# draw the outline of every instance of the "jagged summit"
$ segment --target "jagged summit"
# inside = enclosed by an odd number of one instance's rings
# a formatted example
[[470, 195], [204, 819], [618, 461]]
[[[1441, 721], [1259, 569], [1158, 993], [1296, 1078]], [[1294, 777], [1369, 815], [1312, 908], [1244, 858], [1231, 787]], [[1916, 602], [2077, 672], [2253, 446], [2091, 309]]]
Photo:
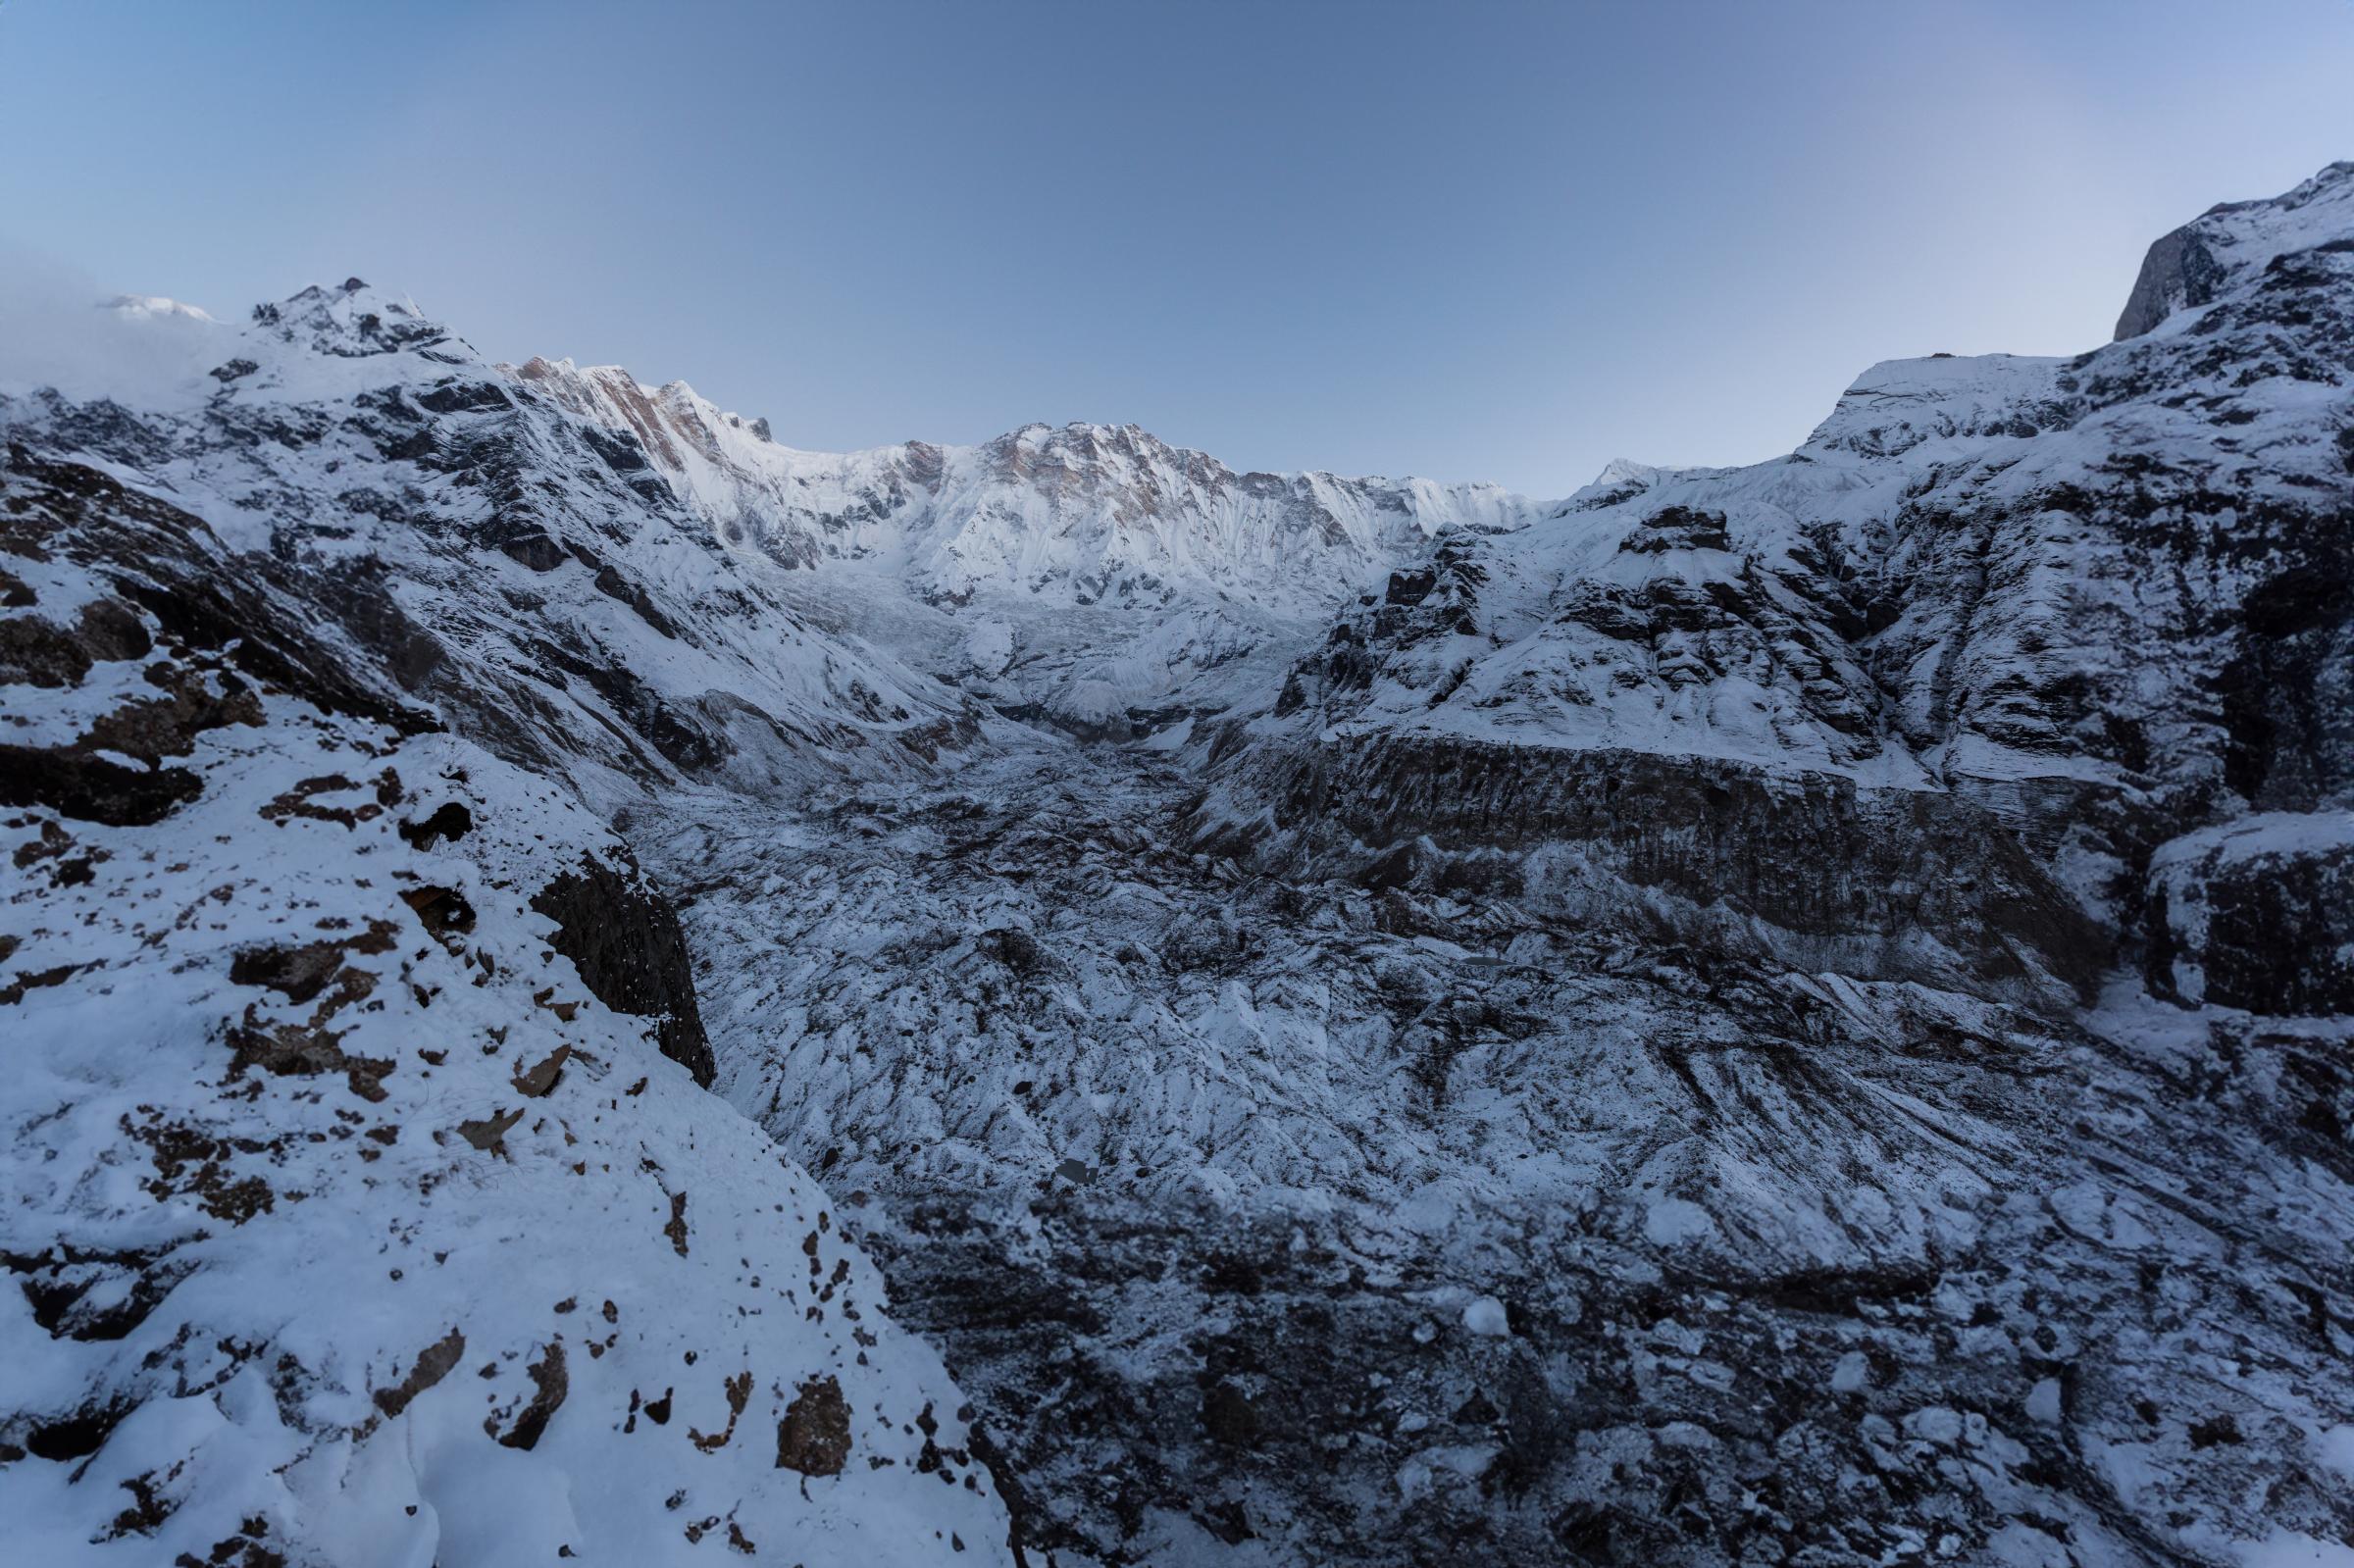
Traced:
[[622, 369], [537, 358], [503, 373], [585, 421], [635, 435], [664, 481], [728, 548], [814, 577], [804, 586], [812, 613], [842, 613], [844, 569], [886, 582], [908, 603], [891, 613], [930, 621], [930, 667], [964, 683], [976, 681], [1002, 706], [1094, 733], [1126, 733], [1203, 707], [1222, 708], [1274, 632], [1327, 614], [1444, 531], [1515, 528], [1538, 514], [1534, 503], [1492, 485], [1305, 474], [1238, 473], [1211, 455], [1165, 442], [1135, 424], [1030, 423], [971, 446], [916, 441], [835, 455], [776, 443], [764, 423], [726, 413], [682, 382], [649, 388]]
[[2149, 332], [2177, 311], [2206, 305], [2230, 283], [2251, 275], [2282, 255], [2340, 237], [2354, 228], [2354, 160], [2333, 162], [2290, 190], [2276, 197], [2221, 204], [2152, 243], [2114, 333], [2116, 341]]
[[319, 354], [353, 360], [400, 352], [424, 352], [445, 344], [450, 345], [448, 364], [473, 357], [473, 352], [439, 324], [428, 319], [412, 298], [376, 289], [354, 276], [337, 286], [310, 285], [282, 301], [254, 306], [252, 322], [289, 343], [300, 342]]

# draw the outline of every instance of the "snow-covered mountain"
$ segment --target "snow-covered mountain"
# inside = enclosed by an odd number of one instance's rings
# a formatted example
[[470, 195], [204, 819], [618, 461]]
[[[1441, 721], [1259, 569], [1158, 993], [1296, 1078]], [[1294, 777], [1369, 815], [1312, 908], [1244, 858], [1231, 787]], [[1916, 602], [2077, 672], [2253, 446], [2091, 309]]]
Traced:
[[769, 780], [794, 757], [854, 768], [936, 754], [970, 729], [963, 701], [874, 649], [827, 637], [785, 604], [772, 570], [722, 547], [698, 515], [679, 505], [640, 445], [526, 394], [438, 323], [356, 279], [259, 308], [245, 327], [209, 331], [188, 373], [108, 399], [75, 403], [36, 389], [4, 409], [13, 436], [83, 456], [205, 516], [227, 552], [271, 560], [283, 592], [309, 597], [323, 634], [351, 640], [383, 662], [408, 700], [467, 710], [466, 723], [515, 758], [564, 771], [589, 792], [734, 764], [746, 779]]
[[1536, 516], [1536, 504], [1491, 485], [1235, 472], [1208, 455], [1171, 447], [1133, 426], [1029, 426], [974, 447], [912, 442], [851, 454], [807, 453], [777, 444], [764, 422], [723, 413], [683, 383], [643, 387], [623, 369], [534, 359], [508, 373], [585, 418], [637, 436], [658, 472], [728, 546], [819, 575], [801, 595], [813, 617], [864, 604], [897, 646], [994, 704], [1088, 733], [1144, 733], [1199, 710], [1220, 711], [1272, 667], [1254, 655], [1298, 641], [1304, 623], [1319, 619], [1443, 531], [1515, 527]]
[[[1704, 760], [1740, 804], [1696, 806], [1687, 826], [1739, 852], [1727, 865], [1680, 857], [1634, 872], [1637, 886], [1755, 921], [1767, 937], [1880, 940], [1890, 921], [1873, 888], [1919, 884], [1955, 917], [1917, 924], [1988, 938], [1978, 955], [1936, 954], [1925, 972], [1892, 951], [1885, 973], [2038, 970], [2087, 985], [2123, 950], [2141, 950], [2148, 869], [2166, 839], [2255, 810], [2314, 813], [2318, 844], [2354, 786], [2354, 722], [2345, 684], [2349, 436], [2354, 167], [2337, 165], [2274, 202], [2232, 204], [2158, 243], [2143, 281], [2194, 239], [2218, 257], [2194, 300], [2142, 333], [2070, 359], [1938, 357], [1873, 366], [1796, 453], [1741, 470], [1616, 472], [1527, 529], [1447, 540], [1338, 623], [1253, 732], [1241, 811], [1264, 801], [1382, 850], [1414, 823], [1460, 846], [1550, 837], [1570, 822], [1596, 850], [1564, 895], [1615, 899], [1633, 824], [1593, 799], [1596, 779]], [[1757, 789], [1819, 799], [1851, 832], [1844, 855], [1761, 866]], [[2334, 968], [2332, 927], [2305, 928], [2282, 911], [2312, 961]]]
[[922, 766], [978, 732], [962, 699], [875, 652], [814, 632], [675, 502], [637, 445], [528, 398], [409, 303], [352, 282], [262, 308], [239, 329], [179, 311], [147, 314], [193, 357], [104, 401], [34, 391], [0, 400], [4, 837], [12, 849], [0, 968], [10, 1051], [0, 1259], [23, 1291], [0, 1316], [10, 1370], [0, 1401], [0, 1514], [31, 1559], [313, 1563], [668, 1560], [696, 1542], [795, 1560], [1004, 1559], [1006, 1525], [936, 1355], [876, 1311], [882, 1289], [819, 1189], [760, 1133], [701, 1092], [713, 1070], [676, 915], [595, 815], [684, 775], [781, 784]]
[[2154, 330], [2184, 310], [2204, 307], [2235, 284], [2245, 284], [2280, 257], [2340, 241], [2354, 219], [2354, 188], [2348, 165], [2341, 161], [2277, 198], [2224, 203], [2153, 243], [2114, 333], [2119, 341]]
[[[9, 866], [0, 989], [10, 1069], [0, 1095], [0, 1265], [17, 1288], [0, 1313], [0, 1514], [23, 1560], [259, 1563], [670, 1561], [695, 1541], [802, 1560], [1005, 1559], [1001, 1506], [964, 1450], [958, 1399], [934, 1354], [876, 1311], [882, 1288], [816, 1186], [746, 1121], [710, 1112], [711, 1062], [676, 915], [571, 785], [497, 756], [418, 709], [364, 632], [383, 611], [321, 567], [298, 592], [272, 547], [240, 551], [202, 518], [79, 460], [39, 456], [13, 440], [0, 489], [9, 731], [0, 757]], [[128, 416], [115, 410], [95, 429], [127, 437]]]
[[120, 316], [135, 320], [178, 319], [196, 323], [215, 324], [215, 319], [202, 308], [162, 296], [122, 294], [109, 301], [105, 307]]
[[0, 1036], [7, 1043], [0, 1514], [45, 1562], [1009, 1561], [1069, 1564], [2326, 1562], [2354, 1538], [2354, 164], [2286, 194], [2218, 209], [2153, 246], [2118, 341], [2072, 359], [1932, 358], [1868, 369], [1798, 452], [1738, 470], [1615, 464], [1571, 497], [1540, 505], [1485, 487], [1238, 473], [1127, 427], [1030, 427], [982, 445], [807, 454], [691, 392], [559, 360], [494, 367], [406, 299], [350, 280], [224, 322], [154, 300], [87, 312], [106, 350], [52, 390], [0, 364]]
[[723, 413], [681, 381], [649, 389], [620, 369], [534, 359], [508, 373], [585, 417], [636, 433], [682, 497], [694, 503], [728, 540], [793, 566], [882, 558], [928, 598], [961, 603], [980, 595], [1037, 598], [1055, 608], [1108, 601], [1162, 606], [1190, 592], [1231, 596], [1275, 609], [1329, 605], [1396, 557], [1449, 528], [1515, 526], [1533, 514], [1531, 503], [1492, 485], [1233, 472], [1208, 454], [1171, 447], [1133, 426], [1029, 426], [974, 447], [940, 446], [918, 441], [840, 456], [779, 446], [764, 422]]

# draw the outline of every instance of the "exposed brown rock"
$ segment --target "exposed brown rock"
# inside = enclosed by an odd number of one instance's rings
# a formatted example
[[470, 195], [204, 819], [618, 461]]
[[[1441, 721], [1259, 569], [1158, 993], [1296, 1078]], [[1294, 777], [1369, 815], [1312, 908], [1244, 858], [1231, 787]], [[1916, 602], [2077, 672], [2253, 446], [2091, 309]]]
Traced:
[[835, 1476], [843, 1471], [851, 1443], [847, 1407], [837, 1380], [830, 1375], [803, 1382], [779, 1426], [776, 1467], [815, 1476]]
[[541, 1097], [549, 1093], [560, 1080], [564, 1064], [572, 1055], [572, 1046], [560, 1045], [543, 1060], [514, 1078], [513, 1085], [517, 1091], [527, 1097]]
[[400, 895], [430, 935], [447, 944], [457, 936], [473, 929], [477, 917], [471, 905], [457, 889], [439, 886], [425, 886], [405, 890]]
[[485, 1429], [504, 1446], [528, 1451], [537, 1445], [552, 1416], [568, 1396], [569, 1383], [564, 1345], [560, 1339], [547, 1342], [539, 1360], [528, 1364], [526, 1369], [535, 1386], [535, 1393], [503, 1435], [498, 1432], [496, 1417], [486, 1418]]
[[0, 806], [45, 806], [68, 818], [116, 827], [149, 826], [161, 821], [181, 805], [203, 793], [198, 775], [181, 767], [138, 771], [101, 758], [78, 754], [70, 749], [0, 744]]
[[708, 1435], [690, 1428], [691, 1441], [699, 1451], [713, 1452], [724, 1446], [732, 1440], [740, 1418], [748, 1401], [753, 1380], [751, 1372], [747, 1369], [725, 1380], [725, 1391], [729, 1413], [727, 1425], [720, 1433]]
[[419, 849], [431, 849], [440, 842], [456, 842], [472, 830], [473, 820], [469, 809], [464, 803], [452, 801], [443, 804], [420, 821], [401, 824], [397, 830], [404, 840]]
[[495, 1112], [486, 1118], [468, 1120], [460, 1124], [458, 1132], [474, 1148], [505, 1157], [506, 1151], [503, 1140], [505, 1134], [521, 1121], [525, 1113], [520, 1107], [510, 1112]]
[[461, 1330], [453, 1327], [445, 1337], [421, 1352], [411, 1370], [397, 1385], [374, 1391], [373, 1400], [386, 1418], [397, 1417], [416, 1396], [439, 1383], [458, 1363], [465, 1353], [466, 1341]]
[[366, 1101], [380, 1102], [388, 1096], [381, 1082], [397, 1068], [392, 1059], [357, 1056], [344, 1052], [340, 1046], [341, 1033], [302, 1022], [260, 1022], [249, 1012], [246, 1024], [230, 1029], [228, 1039], [234, 1052], [230, 1077], [238, 1077], [250, 1066], [281, 1076], [307, 1076], [334, 1072], [344, 1073], [351, 1091]]
[[365, 932], [352, 937], [319, 939], [310, 943], [246, 949], [234, 956], [230, 975], [232, 984], [265, 986], [279, 991], [294, 1003], [308, 1003], [341, 971], [346, 953], [380, 954], [391, 950], [394, 929], [385, 921], [372, 921]]
[[333, 822], [351, 829], [382, 814], [383, 806], [373, 800], [354, 806], [336, 806], [316, 804], [316, 796], [358, 790], [365, 786], [340, 774], [332, 774], [303, 780], [263, 807], [259, 813], [264, 820], [279, 824], [297, 818]]

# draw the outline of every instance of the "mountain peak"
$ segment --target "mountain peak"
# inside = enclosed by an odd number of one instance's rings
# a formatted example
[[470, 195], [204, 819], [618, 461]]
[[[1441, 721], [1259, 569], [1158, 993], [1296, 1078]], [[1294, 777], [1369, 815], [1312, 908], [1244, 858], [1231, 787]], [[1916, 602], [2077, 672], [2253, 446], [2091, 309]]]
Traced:
[[2122, 340], [2148, 332], [2177, 311], [2206, 305], [2231, 281], [2269, 264], [2277, 257], [2354, 234], [2354, 161], [2336, 161], [2287, 192], [2269, 198], [2222, 203], [2152, 243], [2112, 339]]
[[337, 357], [352, 358], [429, 348], [454, 339], [444, 327], [428, 319], [410, 296], [378, 290], [356, 276], [333, 287], [312, 284], [281, 302], [256, 305], [251, 318], [258, 327], [275, 328], [287, 342], [303, 336], [314, 350]]
[[1630, 483], [1647, 484], [1668, 471], [1665, 467], [1640, 462], [1622, 456], [1611, 460], [1589, 484], [1589, 488], [1595, 486], [1613, 487]]

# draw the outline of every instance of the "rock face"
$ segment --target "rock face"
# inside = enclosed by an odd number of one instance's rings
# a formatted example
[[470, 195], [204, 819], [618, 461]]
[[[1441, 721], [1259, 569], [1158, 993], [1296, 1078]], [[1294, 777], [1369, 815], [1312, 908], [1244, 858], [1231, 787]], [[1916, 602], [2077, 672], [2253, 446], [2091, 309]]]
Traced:
[[2148, 939], [2149, 982], [2153, 990], [2191, 1006], [2206, 1002], [2262, 1015], [2293, 1016], [2354, 1014], [2354, 813], [2341, 809], [2311, 814], [2262, 813], [2172, 841], [2153, 868]]
[[603, 1005], [623, 1014], [655, 1017], [660, 1053], [689, 1070], [697, 1086], [710, 1087], [716, 1069], [696, 1005], [691, 962], [678, 917], [668, 900], [645, 885], [634, 864], [617, 867], [589, 859], [581, 868], [550, 883], [532, 898], [532, 908], [557, 923], [551, 945], [576, 966], [585, 984]]
[[119, 314], [188, 348], [185, 374], [88, 402], [0, 382], [0, 1031], [19, 1057], [1, 1091], [0, 1510], [41, 1558], [664, 1562], [701, 1548], [788, 1561], [1156, 1564], [2317, 1561], [2354, 1540], [2343, 1453], [2354, 1393], [2354, 164], [2280, 197], [2218, 208], [2156, 246], [2116, 342], [2072, 359], [1940, 358], [1871, 367], [1796, 453], [1739, 470], [1618, 465], [1558, 503], [1419, 482], [1243, 474], [1126, 427], [1027, 428], [981, 446], [805, 454], [691, 393], [556, 360], [494, 368], [408, 302], [353, 280], [263, 308], [242, 328], [148, 302]]
[[2354, 165], [2338, 162], [2282, 197], [2267, 201], [2225, 203], [2153, 242], [2116, 328], [2115, 341], [2149, 332], [2178, 311], [2206, 306], [2226, 287], [2288, 250], [2338, 238], [2354, 203], [2345, 186]]
[[[1250, 788], [1270, 798], [1287, 854], [1371, 882], [1394, 876], [1402, 846], [1419, 846], [1441, 885], [1452, 876], [1475, 886], [1504, 850], [1527, 902], [1575, 919], [1651, 924], [1672, 938], [1748, 945], [1792, 964], [1877, 979], [1911, 979], [2018, 996], [2048, 981], [2090, 993], [2110, 957], [2108, 936], [2069, 896], [2012, 821], [1964, 794], [1866, 788], [1834, 774], [1777, 775], [1728, 760], [1677, 758], [1622, 749], [1528, 749], [1422, 735], [1366, 735], [1279, 756], [1291, 772], [1251, 780]], [[1213, 827], [1203, 846], [1220, 847], [1232, 835]], [[1231, 847], [1249, 853], [1248, 835]]]
[[2115, 330], [2114, 341], [2146, 333], [2178, 310], [2206, 305], [2214, 296], [2217, 286], [2227, 275], [2196, 228], [2186, 226], [2153, 243]]

